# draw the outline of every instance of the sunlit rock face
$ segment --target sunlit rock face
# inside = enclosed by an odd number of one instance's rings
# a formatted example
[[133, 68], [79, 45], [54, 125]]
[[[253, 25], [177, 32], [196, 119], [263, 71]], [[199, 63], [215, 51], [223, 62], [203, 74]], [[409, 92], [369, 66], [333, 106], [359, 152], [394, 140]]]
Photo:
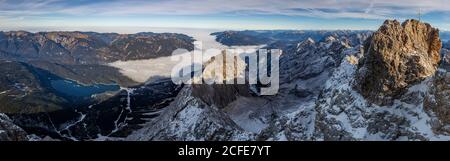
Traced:
[[316, 103], [316, 109], [314, 131], [311, 140], [448, 140], [449, 129], [448, 112], [449, 93], [448, 88], [448, 72], [441, 67], [437, 69], [440, 62], [439, 52], [441, 45], [437, 31], [428, 25], [415, 20], [409, 20], [401, 24], [396, 21], [387, 21], [366, 43], [364, 56], [356, 62], [356, 57], [347, 57], [335, 71], [325, 85]]
[[421, 81], [428, 77], [432, 76], [435, 72], [440, 61], [440, 52], [442, 45], [439, 35], [438, 29], [434, 28], [429, 24], [414, 20], [407, 20], [401, 24], [395, 20], [387, 20], [372, 36], [365, 45], [366, 52], [358, 70], [358, 83], [357, 87], [364, 97], [370, 101], [380, 105], [391, 104], [393, 99], [403, 93], [405, 88], [413, 84]]
[[201, 78], [195, 77], [197, 84], [192, 84], [192, 95], [199, 98], [209, 105], [214, 105], [220, 108], [222, 108], [226, 106], [233, 101], [239, 96], [249, 96], [250, 94], [249, 84], [244, 82], [239, 85], [237, 79], [242, 78], [245, 80], [246, 68], [246, 63], [239, 56], [223, 51], [222, 54], [217, 55], [212, 59], [206, 63], [205, 63], [203, 72], [202, 73], [203, 82], [201, 82]]

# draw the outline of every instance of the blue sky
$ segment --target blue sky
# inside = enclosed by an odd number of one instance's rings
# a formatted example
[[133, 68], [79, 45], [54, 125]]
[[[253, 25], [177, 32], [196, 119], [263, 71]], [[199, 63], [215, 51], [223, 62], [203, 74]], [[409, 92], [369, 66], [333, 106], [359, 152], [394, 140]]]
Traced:
[[65, 0], [0, 0], [0, 30], [31, 27], [137, 27], [168, 27], [234, 29], [372, 29], [376, 29], [386, 19], [397, 19], [401, 20], [418, 17], [419, 10], [422, 15], [421, 19], [443, 30], [450, 30], [450, 0], [314, 0], [189, 0]]

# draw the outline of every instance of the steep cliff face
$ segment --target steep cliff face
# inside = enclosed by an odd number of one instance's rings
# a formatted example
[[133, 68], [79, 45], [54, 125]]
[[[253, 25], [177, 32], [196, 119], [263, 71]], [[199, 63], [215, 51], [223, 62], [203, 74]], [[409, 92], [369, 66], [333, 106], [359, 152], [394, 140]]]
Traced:
[[180, 141], [199, 140], [214, 141], [237, 140], [254, 140], [254, 134], [245, 131], [237, 125], [222, 111], [216, 105], [209, 105], [202, 101], [202, 99], [192, 96], [192, 88], [188, 86], [183, 88], [177, 97], [161, 114], [161, 116], [154, 120], [145, 124], [143, 128], [130, 135], [127, 139], [130, 140], [139, 140], [143, 141], [154, 140], [165, 140]]
[[10, 118], [4, 114], [0, 113], [0, 141], [26, 141], [27, 139], [27, 133], [22, 129], [16, 125], [12, 123], [12, 119], [11, 121]]
[[425, 78], [433, 75], [440, 61], [440, 52], [442, 45], [439, 35], [439, 31], [426, 23], [422, 23], [416, 20], [407, 20], [401, 24], [395, 20], [387, 20], [380, 28], [369, 40], [365, 47], [366, 51], [364, 59], [361, 60], [360, 68], [358, 70], [358, 83], [357, 87], [364, 97], [365, 97], [371, 102], [383, 105], [392, 103], [392, 98], [396, 98], [405, 91], [405, 89], [413, 84], [421, 81]]
[[439, 62], [439, 51], [441, 46], [439, 38], [436, 34], [437, 30], [432, 28], [428, 24], [424, 24], [414, 20], [408, 20], [401, 25], [395, 21], [387, 21], [373, 36], [366, 47], [368, 50], [365, 54], [364, 58], [359, 61], [360, 65], [354, 65], [348, 61], [343, 61], [327, 82], [317, 102], [316, 109], [317, 113], [315, 121], [315, 133], [313, 139], [326, 140], [446, 140], [450, 139], [448, 135], [448, 84], [448, 72], [444, 69], [436, 69]]
[[391, 105], [379, 105], [372, 103], [356, 90], [352, 87], [356, 82], [357, 66], [344, 60], [339, 68], [334, 72], [332, 77], [327, 82], [323, 90], [316, 103], [316, 109], [317, 113], [315, 121], [313, 140], [446, 140], [450, 137], [433, 132], [433, 123], [440, 119], [432, 115], [429, 115], [425, 107], [424, 101], [427, 95], [430, 95], [429, 90], [433, 83], [433, 77], [430, 77], [425, 80], [406, 89], [404, 94], [393, 100]]
[[433, 121], [432, 126], [433, 124], [433, 129], [436, 133], [450, 135], [450, 72], [443, 70], [439, 70], [433, 78], [433, 80], [431, 83], [429, 92], [425, 98], [424, 103], [424, 108], [429, 111], [431, 115], [437, 117]]
[[450, 70], [450, 49], [442, 49], [441, 52], [442, 57], [441, 66], [446, 69], [449, 70]]
[[206, 104], [210, 105], [214, 105], [220, 108], [224, 108], [225, 107], [230, 103], [234, 101], [240, 96], [250, 96], [250, 90], [248, 85], [234, 85], [220, 84], [217, 84], [213, 85], [193, 85], [192, 88], [193, 88], [192, 92], [193, 96], [197, 97], [203, 100]]
[[[240, 96], [250, 96], [249, 84], [236, 84], [238, 76], [242, 76], [245, 72], [246, 65], [244, 60], [238, 57], [234, 57], [233, 62], [227, 62], [228, 58], [225, 52], [215, 58], [219, 58], [217, 59], [211, 60], [206, 63], [202, 74], [204, 80], [222, 80], [227, 82], [220, 84], [215, 84], [209, 85], [205, 83], [201, 84], [196, 84], [192, 85], [192, 96], [199, 98], [207, 104], [211, 106], [213, 105], [223, 109], [226, 106], [230, 103], [234, 101]], [[228, 83], [228, 81], [232, 81], [232, 83]]]
[[[222, 109], [241, 96], [250, 96], [250, 90], [248, 84], [243, 84], [239, 85], [233, 84], [192, 84], [184, 87], [172, 103], [162, 112], [160, 117], [146, 124], [143, 129], [139, 130], [127, 138], [131, 140], [209, 140], [254, 140], [254, 134], [245, 131], [234, 122]], [[236, 76], [245, 71], [245, 65], [243, 61], [238, 58], [234, 58], [235, 62], [227, 63], [226, 54], [224, 53], [206, 63], [202, 75], [204, 80], [212, 80], [217, 79], [225, 81], [228, 80], [235, 80]]]

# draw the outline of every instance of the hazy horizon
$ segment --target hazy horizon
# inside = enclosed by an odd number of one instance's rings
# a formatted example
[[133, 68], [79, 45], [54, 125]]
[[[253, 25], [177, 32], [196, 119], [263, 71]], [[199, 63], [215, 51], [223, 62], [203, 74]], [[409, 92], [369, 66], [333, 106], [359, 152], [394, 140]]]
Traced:
[[[186, 30], [193, 31], [200, 31], [220, 32], [223, 31], [242, 31], [246, 30], [255, 31], [284, 31], [282, 30], [289, 31], [346, 31], [344, 30], [353, 31], [375, 31], [378, 29], [250, 29], [216, 28], [192, 28], [184, 27], [186, 28], [168, 27], [118, 27], [120, 26], [102, 27], [93, 26], [89, 27], [37, 27], [39, 28], [31, 27], [7, 28], [0, 27], [0, 32], [20, 31], [24, 31], [32, 33], [43, 32], [87, 32], [106, 33], [129, 34], [134, 34], [142, 32], [167, 33], [183, 33], [178, 31]], [[445, 32], [450, 32], [450, 30], [439, 30]], [[381, 24], [377, 26], [378, 28]]]
[[0, 27], [0, 31], [6, 32], [11, 31], [23, 31], [35, 33], [38, 32], [86, 32], [111, 33], [126, 34], [133, 34], [141, 32], [155, 32], [157, 33], [174, 31], [179, 30], [193, 30], [217, 32], [224, 31], [240, 31], [244, 30], [261, 31], [291, 31], [289, 30], [296, 31], [336, 31], [340, 30], [363, 31], [374, 31], [377, 29], [357, 29], [353, 30], [349, 29], [276, 29], [278, 28], [270, 29], [250, 29], [228, 28], [207, 28], [171, 27], [136, 27], [130, 26], [124, 27], [116, 26], [106, 27], [92, 26], [87, 27], [28, 27], [8, 28], [4, 28]]

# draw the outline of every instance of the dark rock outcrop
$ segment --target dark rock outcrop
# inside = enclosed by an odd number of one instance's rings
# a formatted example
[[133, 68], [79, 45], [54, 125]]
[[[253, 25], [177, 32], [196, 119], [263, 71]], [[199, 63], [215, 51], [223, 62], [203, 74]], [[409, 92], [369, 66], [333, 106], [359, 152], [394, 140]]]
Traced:
[[261, 45], [275, 43], [279, 43], [280, 45], [299, 42], [304, 41], [310, 38], [315, 41], [324, 41], [328, 37], [338, 37], [346, 40], [350, 45], [355, 46], [362, 44], [363, 40], [367, 38], [371, 33], [371, 31], [362, 31], [340, 30], [334, 31], [320, 30], [316, 31], [312, 30], [252, 30], [246, 30], [244, 31], [226, 31], [213, 33], [210, 35], [215, 35], [217, 41], [225, 45], [231, 46], [250, 45]]
[[220, 108], [222, 108], [226, 106], [230, 103], [237, 99], [237, 97], [242, 96], [248, 96], [250, 95], [249, 90], [250, 90], [248, 85], [234, 85], [220, 84], [217, 84], [213, 85], [193, 85], [192, 88], [193, 88], [192, 92], [193, 96], [200, 98], [204, 102], [209, 105], [214, 105]]
[[442, 49], [441, 51], [442, 59], [441, 66], [448, 71], [450, 70], [450, 50], [448, 49]]
[[443, 43], [443, 48], [448, 49], [450, 50], [450, 41], [445, 42], [447, 43]]
[[439, 70], [433, 78], [432, 85], [430, 89], [429, 94], [425, 97], [423, 105], [425, 109], [434, 112], [430, 115], [435, 115], [438, 119], [434, 124], [433, 130], [438, 133], [443, 134], [450, 134], [450, 77], [450, 72], [443, 70]]
[[14, 124], [13, 124], [12, 120], [8, 119], [10, 118], [4, 114], [0, 113], [0, 141], [26, 141], [27, 139], [27, 133], [21, 128]]
[[401, 24], [395, 20], [387, 20], [373, 36], [368, 41], [365, 46], [366, 52], [364, 58], [360, 61], [360, 65], [357, 76], [357, 87], [361, 94], [371, 102], [381, 105], [392, 103], [392, 99], [403, 93], [405, 88], [413, 84], [421, 81], [425, 78], [433, 75], [440, 61], [440, 52], [442, 45], [439, 35], [439, 30], [434, 28], [429, 24], [420, 22], [416, 20], [408, 20]]

